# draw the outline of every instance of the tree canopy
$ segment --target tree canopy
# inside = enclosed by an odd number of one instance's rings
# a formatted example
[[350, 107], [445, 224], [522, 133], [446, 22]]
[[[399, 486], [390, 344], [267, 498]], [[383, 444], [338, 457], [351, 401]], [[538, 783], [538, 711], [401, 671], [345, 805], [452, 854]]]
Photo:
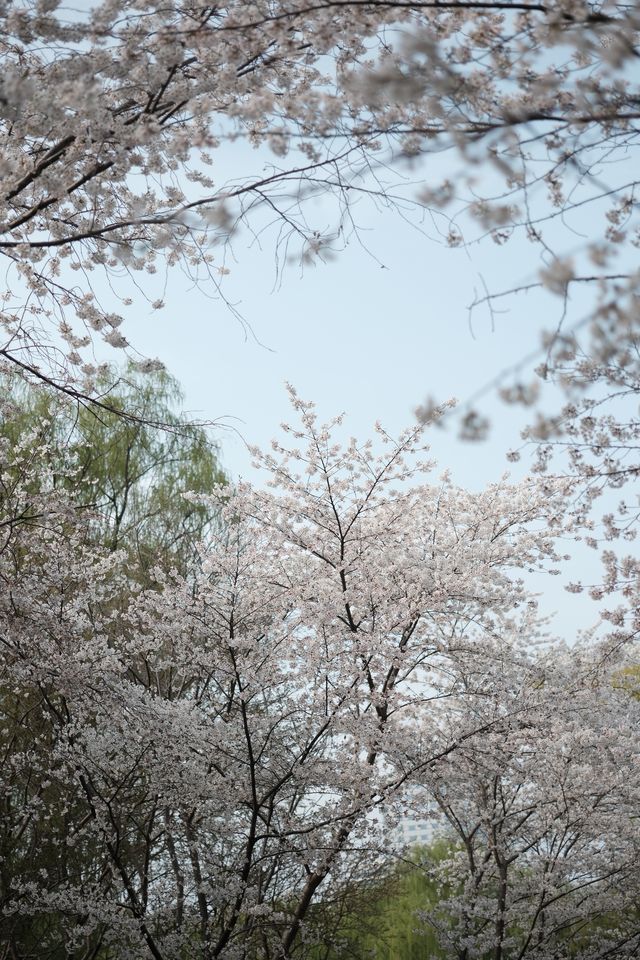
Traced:
[[[179, 0], [99, 0], [75, 11], [55, 0], [0, 1], [0, 253], [4, 257], [0, 357], [6, 384], [0, 433], [0, 844], [0, 940], [10, 960], [309, 960], [355, 949], [353, 903], [398, 867], [389, 833], [408, 805], [434, 808], [450, 839], [442, 858], [411, 866], [423, 900], [416, 919], [424, 942], [454, 960], [630, 960], [640, 952], [637, 637], [640, 627], [640, 563], [617, 546], [636, 537], [637, 507], [623, 500], [595, 526], [596, 497], [637, 479], [639, 364], [637, 165], [639, 106], [637, 5], [618, 2], [485, 0], [231, 0], [221, 8]], [[560, 298], [558, 324], [546, 336], [538, 378], [556, 380], [566, 395], [562, 409], [537, 415], [524, 437], [539, 451], [533, 477], [471, 494], [429, 474], [422, 431], [446, 412], [431, 408], [396, 440], [379, 427], [374, 441], [336, 443], [337, 422], [319, 424], [311, 405], [290, 392], [296, 420], [269, 454], [255, 453], [269, 484], [228, 487], [205, 431], [180, 416], [176, 384], [155, 359], [137, 360], [127, 341], [126, 307], [164, 307], [154, 274], [174, 266], [224, 299], [225, 252], [236, 231], [262, 217], [272, 221], [274, 247], [307, 261], [337, 251], [356, 227], [359, 203], [401, 205], [407, 199], [433, 215], [452, 246], [486, 238], [500, 245], [521, 234], [539, 258], [537, 286]], [[564, 539], [576, 535], [605, 548], [603, 581], [591, 586], [609, 629], [570, 645], [548, 636], [524, 577], [566, 563]], [[240, 137], [270, 157], [269, 171], [227, 180], [215, 160]], [[427, 158], [430, 183], [395, 190], [397, 175]], [[121, 379], [99, 360], [103, 343], [131, 357]], [[507, 401], [535, 404], [533, 384], [519, 381], [502, 389]], [[314, 221], [307, 199], [333, 197], [333, 222]], [[571, 313], [577, 289], [591, 291], [585, 314]], [[488, 290], [476, 308], [519, 290], [516, 279], [509, 290]], [[588, 236], [567, 243], [588, 217]]]
[[[281, 244], [297, 243], [302, 258], [337, 248], [353, 220], [354, 202], [367, 196], [395, 201], [384, 169], [450, 149], [461, 155], [440, 183], [432, 174], [416, 200], [448, 217], [450, 243], [465, 242], [464, 213], [499, 244], [522, 231], [543, 256], [540, 282], [563, 296], [575, 285], [591, 282], [598, 292], [584, 376], [611, 381], [612, 364], [625, 369], [635, 330], [636, 271], [624, 250], [638, 242], [633, 154], [638, 143], [637, 10], [634, 4], [564, 0], [551, 5], [513, 0], [405, 2], [338, 0], [330, 2], [234, 0], [223, 7], [196, 5], [189, 0], [96, 2], [72, 14], [56, 0], [4, 4], [0, 12], [1, 39], [0, 152], [4, 183], [0, 244], [10, 277], [2, 317], [6, 333], [1, 355], [32, 376], [50, 376], [62, 389], [83, 380], [90, 389], [96, 365], [82, 356], [95, 336], [118, 348], [127, 344], [118, 301], [126, 300], [124, 276], [154, 273], [160, 262], [178, 264], [216, 290], [227, 267], [218, 245], [259, 209], [271, 212]], [[238, 137], [271, 150], [271, 172], [224, 183], [216, 174], [216, 159]], [[592, 211], [589, 239], [580, 257], [556, 256], [556, 223], [570, 225], [586, 204]], [[305, 199], [326, 191], [338, 200], [336, 223], [324, 229], [305, 217]], [[108, 275], [118, 296], [105, 299], [95, 278]]]
[[[318, 424], [311, 406], [292, 395], [298, 419], [288, 430], [293, 442], [260, 457], [272, 484], [264, 490], [242, 483], [208, 498], [223, 519], [188, 570], [158, 571], [151, 582], [132, 585], [126, 554], [98, 543], [83, 512], [70, 508], [66, 484], [52, 482], [48, 456], [31, 457], [32, 445], [16, 446], [3, 473], [1, 592], [4, 863], [1, 894], [3, 938], [14, 956], [114, 960], [133, 955], [161, 960], [313, 957], [344, 931], [343, 914], [323, 907], [323, 898], [345, 898], [398, 856], [386, 836], [405, 804], [436, 800], [464, 844], [433, 875], [443, 900], [424, 904], [423, 917], [446, 956], [506, 958], [515, 949], [538, 960], [570, 960], [579, 941], [582, 958], [634, 957], [640, 935], [633, 899], [637, 892], [637, 715], [640, 703], [614, 678], [629, 665], [628, 652], [605, 645], [569, 649], [541, 635], [521, 571], [558, 562], [565, 484], [541, 478], [469, 495], [445, 480], [429, 484], [419, 426], [394, 441], [380, 429], [377, 444], [335, 444], [331, 424]], [[33, 488], [33, 466], [41, 472], [35, 522], [15, 522]]]

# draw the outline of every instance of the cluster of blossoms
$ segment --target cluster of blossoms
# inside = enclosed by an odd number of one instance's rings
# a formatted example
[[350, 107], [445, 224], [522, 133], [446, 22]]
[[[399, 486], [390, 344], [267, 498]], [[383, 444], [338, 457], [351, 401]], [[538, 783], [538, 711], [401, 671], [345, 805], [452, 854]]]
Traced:
[[[233, 0], [222, 7], [203, 7], [188, 0], [103, 0], [72, 16], [57, 0], [29, 1], [0, 7], [0, 169], [4, 186], [0, 204], [0, 247], [11, 281], [1, 316], [7, 332], [2, 355], [33, 376], [52, 375], [60, 383], [84, 379], [89, 387], [94, 372], [84, 350], [96, 334], [118, 349], [128, 346], [118, 310], [100, 302], [95, 272], [108, 274], [117, 291], [127, 271], [155, 273], [160, 258], [217, 287], [226, 268], [213, 259], [212, 247], [262, 205], [302, 242], [301, 257], [316, 257], [335, 236], [307, 222], [301, 207], [306, 197], [326, 189], [342, 203], [384, 190], [383, 169], [391, 161], [450, 148], [463, 152], [464, 165], [424, 191], [421, 202], [444, 211], [471, 189], [474, 197], [466, 212], [499, 243], [520, 229], [550, 258], [553, 252], [544, 227], [588, 202], [603, 199], [603, 230], [595, 232], [587, 253], [604, 278], [626, 241], [638, 244], [634, 175], [608, 166], [606, 186], [599, 167], [618, 153], [626, 155], [637, 144], [638, 88], [633, 72], [640, 21], [634, 5], [564, 0], [559, 3], [387, 3]], [[269, 174], [226, 183], [215, 175], [217, 152], [239, 136], [280, 158]], [[574, 275], [547, 262], [545, 277], [564, 290]], [[455, 244], [465, 239], [459, 223], [452, 220], [449, 235]], [[482, 160], [492, 172], [484, 189], [478, 169]], [[160, 308], [163, 299], [150, 293], [149, 303]], [[504, 189], [492, 197], [496, 174]]]
[[[638, 801], [637, 755], [629, 739], [639, 705], [625, 685], [612, 682], [626, 664], [610, 650], [571, 652], [544, 643], [536, 654], [535, 603], [519, 579], [523, 570], [554, 563], [566, 490], [544, 478], [467, 495], [444, 478], [432, 485], [418, 480], [428, 469], [419, 429], [393, 440], [379, 429], [378, 445], [334, 442], [331, 425], [318, 425], [311, 406], [293, 397], [301, 422], [287, 433], [301, 449], [279, 446], [259, 460], [271, 476], [271, 490], [242, 486], [210, 495], [222, 504], [223, 520], [184, 575], [156, 569], [152, 586], [137, 583], [123, 556], [95, 545], [83, 514], [50, 481], [41, 451], [17, 448], [3, 472], [0, 624], [2, 636], [2, 937], [16, 957], [139, 957], [237, 960], [250, 954], [286, 960], [333, 938], [322, 897], [346, 897], [393, 856], [379, 828], [381, 811], [391, 822], [407, 796], [435, 798], [465, 846], [444, 864], [451, 890], [436, 914], [425, 916], [453, 957], [505, 956], [515, 937], [538, 960], [569, 956], [584, 923], [596, 924], [587, 956], [635, 956], [640, 930], [629, 901], [637, 887], [637, 839], [628, 820]], [[611, 916], [598, 928], [606, 900]]]

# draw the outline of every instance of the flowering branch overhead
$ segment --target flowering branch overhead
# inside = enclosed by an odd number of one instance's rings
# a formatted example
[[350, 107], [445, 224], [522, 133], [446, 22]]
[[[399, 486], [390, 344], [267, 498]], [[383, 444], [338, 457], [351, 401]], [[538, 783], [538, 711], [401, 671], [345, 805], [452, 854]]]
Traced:
[[[510, 199], [478, 200], [468, 210], [498, 238], [511, 232], [519, 218], [535, 243], [541, 238], [530, 204], [537, 185], [546, 188], [552, 205], [565, 212], [577, 202], [568, 184], [596, 182], [595, 165], [612, 150], [628, 151], [635, 143], [639, 96], [629, 70], [635, 59], [636, 12], [623, 4], [594, 5], [575, 0], [554, 5], [508, 2], [341, 2], [275, 4], [235, 2], [220, 8], [139, 0], [96, 4], [71, 19], [57, 2], [7, 7], [1, 12], [0, 162], [5, 186], [0, 202], [0, 253], [5, 257], [11, 282], [4, 296], [5, 355], [46, 371], [60, 385], [82, 378], [89, 393], [96, 365], [83, 355], [96, 335], [115, 348], [128, 348], [119, 313], [101, 305], [92, 276], [106, 272], [118, 288], [127, 272], [153, 273], [160, 258], [169, 266], [180, 264], [217, 291], [224, 265], [216, 263], [215, 248], [262, 206], [270, 208], [300, 243], [302, 257], [316, 257], [332, 241], [307, 224], [301, 210], [306, 196], [327, 190], [348, 205], [350, 190], [386, 194], [385, 183], [366, 184], [372, 169], [418, 154], [453, 147], [470, 160], [486, 159], [505, 182]], [[214, 182], [216, 153], [238, 137], [294, 161], [265, 177], [250, 177], [241, 183]], [[450, 183], [426, 188], [421, 202], [444, 208], [452, 195]], [[635, 187], [611, 185], [615, 210]], [[284, 215], [278, 197], [293, 190], [295, 204]]]

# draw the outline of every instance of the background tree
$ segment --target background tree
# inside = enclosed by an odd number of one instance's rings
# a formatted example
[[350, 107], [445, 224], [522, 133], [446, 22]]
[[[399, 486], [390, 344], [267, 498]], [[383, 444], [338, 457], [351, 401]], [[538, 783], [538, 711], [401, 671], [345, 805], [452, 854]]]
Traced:
[[[366, 879], [347, 891], [338, 890], [335, 895], [326, 895], [313, 910], [314, 925], [317, 912], [329, 912], [328, 933], [324, 944], [311, 953], [313, 960], [333, 960], [337, 957], [379, 960], [428, 960], [448, 956], [443, 951], [434, 932], [423, 923], [421, 918], [427, 909], [433, 909], [451, 892], [434, 877], [436, 865], [451, 854], [452, 841], [443, 837], [427, 847], [414, 846], [411, 850], [398, 849], [396, 862], [389, 860], [379, 876]], [[388, 845], [394, 841], [387, 835], [383, 841]]]
[[[23, 446], [25, 457], [32, 442], [34, 457], [45, 452], [52, 472], [46, 483], [68, 492], [74, 508], [89, 512], [94, 537], [110, 549], [126, 549], [131, 569], [145, 576], [153, 565], [171, 566], [184, 570], [193, 560], [197, 544], [204, 540], [215, 519], [209, 508], [194, 500], [187, 500], [185, 494], [203, 495], [227, 480], [220, 466], [218, 450], [205, 429], [192, 424], [181, 411], [182, 395], [178, 382], [165, 371], [142, 374], [130, 365], [119, 376], [116, 370], [107, 370], [97, 384], [107, 409], [79, 406], [51, 390], [26, 386], [12, 373], [4, 377], [2, 402], [4, 417], [0, 435], [10, 447]], [[33, 467], [33, 491], [43, 475]]]

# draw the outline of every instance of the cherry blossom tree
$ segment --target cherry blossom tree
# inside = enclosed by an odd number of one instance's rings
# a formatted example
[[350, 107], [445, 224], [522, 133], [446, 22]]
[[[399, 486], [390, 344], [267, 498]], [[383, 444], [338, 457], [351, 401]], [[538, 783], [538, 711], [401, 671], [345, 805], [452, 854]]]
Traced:
[[602, 650], [551, 648], [537, 654], [514, 637], [502, 637], [489, 657], [468, 657], [460, 698], [477, 723], [505, 718], [486, 734], [469, 738], [459, 749], [430, 767], [424, 785], [435, 801], [456, 842], [449, 860], [434, 867], [424, 864], [451, 892], [422, 917], [437, 933], [446, 955], [464, 960], [475, 958], [582, 958], [629, 957], [637, 955], [640, 925], [636, 904], [639, 885], [638, 846], [637, 704], [622, 686], [616, 694], [609, 669], [603, 672]]
[[[339, 248], [358, 200], [395, 201], [384, 171], [450, 152], [447, 175], [413, 193], [417, 205], [433, 210], [452, 246], [485, 236], [501, 245], [521, 233], [541, 256], [538, 284], [559, 296], [563, 311], [539, 371], [569, 392], [567, 407], [530, 430], [540, 445], [539, 477], [516, 487], [500, 484], [472, 496], [447, 482], [411, 486], [418, 429], [393, 442], [380, 431], [383, 457], [354, 442], [341, 449], [296, 398], [302, 424], [290, 433], [303, 450], [279, 448], [261, 460], [273, 477], [273, 493], [240, 485], [224, 506], [227, 525], [185, 577], [158, 570], [153, 590], [133, 584], [124, 556], [101, 551], [35, 434], [3, 444], [0, 534], [3, 738], [2, 935], [10, 957], [290, 957], [318, 939], [312, 904], [384, 855], [376, 812], [392, 817], [406, 790], [419, 785], [438, 797], [465, 848], [449, 867], [464, 888], [440, 932], [461, 956], [514, 952], [556, 960], [569, 932], [595, 956], [631, 955], [638, 941], [623, 883], [636, 884], [632, 830], [637, 791], [629, 726], [637, 703], [607, 678], [608, 662], [638, 629], [638, 561], [608, 552], [604, 592], [623, 591], [624, 605], [606, 612], [616, 628], [598, 668], [527, 659], [512, 637], [536, 635], [521, 572], [557, 559], [555, 535], [568, 520], [562, 487], [543, 475], [554, 450], [567, 448], [574, 472], [586, 480], [587, 501], [571, 522], [591, 523], [587, 507], [599, 490], [637, 477], [637, 371], [638, 273], [627, 251], [638, 244], [634, 151], [638, 131], [637, 8], [623, 3], [340, 0], [232, 0], [220, 9], [178, 0], [99, 0], [72, 14], [55, 0], [0, 2], [0, 163], [2, 174], [0, 250], [6, 261], [0, 361], [82, 400], [94, 397], [101, 373], [90, 348], [98, 341], [127, 350], [125, 309], [131, 290], [162, 308], [152, 277], [159, 268], [177, 266], [224, 297], [225, 249], [239, 225], [271, 216], [281, 252], [294, 242], [302, 260]], [[221, 179], [215, 160], [239, 138], [270, 151], [271, 170], [242, 180]], [[318, 229], [304, 202], [324, 191], [336, 200], [334, 226]], [[607, 538], [633, 537], [633, 506], [604, 521]], [[596, 291], [579, 326], [568, 316], [575, 290]], [[589, 239], [567, 253], [561, 225], [582, 229], [589, 210]], [[531, 385], [515, 384], [507, 399], [531, 400]], [[616, 851], [615, 870], [607, 875], [603, 839]], [[609, 778], [599, 790], [596, 757]]]
[[20, 447], [3, 491], [2, 618], [3, 808], [2, 937], [15, 957], [274, 957], [302, 956], [328, 929], [314, 926], [313, 904], [390, 855], [377, 812], [393, 813], [408, 785], [424, 782], [445, 758], [505, 724], [508, 712], [483, 716], [460, 704], [459, 692], [473, 664], [489, 657], [494, 637], [532, 619], [533, 603], [519, 578], [521, 570], [557, 560], [554, 530], [560, 531], [564, 491], [546, 480], [497, 486], [467, 496], [444, 478], [432, 485], [415, 483], [431, 465], [422, 461], [420, 429], [411, 429], [396, 442], [379, 429], [380, 453], [370, 443], [338, 445], [310, 408], [294, 396], [301, 423], [288, 431], [293, 443], [259, 459], [271, 476], [272, 490], [223, 490], [227, 525], [185, 578], [158, 571], [153, 590], [133, 586], [121, 556], [98, 550], [66, 495], [47, 483], [46, 458], [39, 457], [41, 484], [19, 479]]
[[[638, 569], [635, 559], [616, 544], [636, 537], [637, 509], [632, 491], [616, 503], [609, 493], [636, 481], [639, 473], [637, 407], [639, 395], [637, 250], [640, 240], [637, 201], [640, 85], [637, 66], [640, 19], [636, 4], [563, 2], [557, 4], [439, 3], [363, 69], [354, 71], [353, 80], [381, 130], [394, 129], [402, 138], [404, 153], [431, 160], [435, 178], [420, 194], [425, 204], [442, 212], [442, 228], [453, 246], [491, 240], [501, 246], [511, 241], [531, 244], [534, 277], [511, 277], [498, 288], [489, 287], [471, 303], [471, 311], [517, 308], [525, 295], [552, 294], [558, 298], [557, 316], [550, 329], [544, 329], [537, 369], [524, 358], [496, 379], [504, 400], [534, 408], [533, 422], [524, 433], [524, 446], [535, 446], [536, 469], [569, 472], [582, 481], [583, 518], [591, 545], [605, 546], [603, 581], [591, 585], [593, 596], [616, 595], [603, 614], [630, 635], [637, 634]], [[464, 410], [461, 435], [466, 439], [481, 439], [488, 425], [480, 410]], [[566, 396], [549, 400], [540, 390], [543, 381], [554, 383]], [[437, 155], [443, 151], [459, 155], [438, 177]], [[603, 495], [605, 506], [593, 513], [594, 502]], [[511, 452], [515, 460], [523, 448]]]
[[[97, 2], [72, 15], [56, 1], [3, 4], [0, 13], [2, 84], [0, 95], [0, 153], [3, 175], [1, 246], [10, 281], [4, 294], [2, 359], [18, 366], [26, 376], [46, 378], [62, 390], [90, 391], [96, 368], [87, 349], [95, 336], [116, 348], [127, 347], [120, 311], [124, 295], [103, 304], [95, 277], [106, 274], [111, 289], [122, 290], [123, 278], [133, 273], [135, 297], [140, 298], [140, 279], [156, 271], [160, 262], [180, 266], [215, 292], [226, 267], [214, 247], [258, 207], [271, 211], [279, 224], [300, 240], [302, 256], [314, 255], [327, 240], [306, 222], [301, 205], [307, 194], [329, 189], [345, 202], [351, 188], [358, 190], [376, 136], [365, 131], [343, 101], [344, 87], [336, 75], [368, 46], [385, 24], [409, 18], [412, 10], [344, 4], [315, 6], [233, 2], [220, 8], [183, 2]], [[216, 170], [215, 153], [240, 136], [255, 146], [269, 144], [276, 164], [270, 172], [239, 182], [221, 182]], [[294, 143], [297, 150], [292, 163], [278, 161]], [[163, 301], [149, 293], [154, 308]]]

